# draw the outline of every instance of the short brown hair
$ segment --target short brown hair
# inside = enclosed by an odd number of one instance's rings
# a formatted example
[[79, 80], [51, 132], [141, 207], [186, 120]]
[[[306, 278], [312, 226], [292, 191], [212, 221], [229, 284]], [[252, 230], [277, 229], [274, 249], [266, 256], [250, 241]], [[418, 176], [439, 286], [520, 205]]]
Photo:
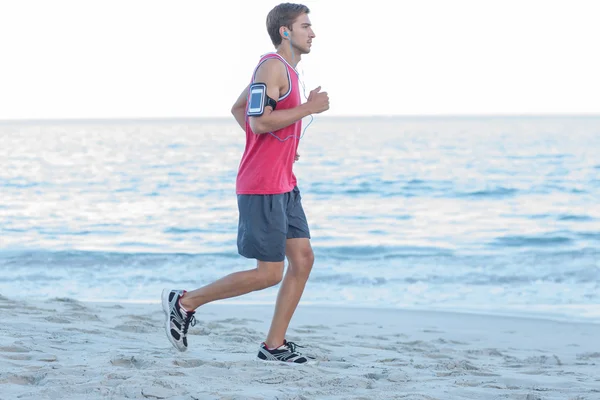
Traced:
[[292, 25], [296, 18], [302, 14], [308, 14], [310, 11], [306, 5], [291, 3], [282, 3], [272, 9], [267, 16], [266, 22], [267, 30], [272, 42], [275, 47], [279, 46], [282, 42], [282, 38], [279, 32], [279, 29], [282, 25], [292, 30]]

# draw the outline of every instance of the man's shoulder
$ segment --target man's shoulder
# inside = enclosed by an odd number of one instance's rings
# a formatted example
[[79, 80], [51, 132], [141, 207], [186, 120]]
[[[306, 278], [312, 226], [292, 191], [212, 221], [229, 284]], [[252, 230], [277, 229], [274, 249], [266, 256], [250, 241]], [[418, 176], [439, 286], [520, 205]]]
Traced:
[[264, 77], [268, 76], [271, 77], [277, 77], [278, 80], [288, 75], [287, 74], [286, 67], [283, 61], [276, 56], [271, 58], [262, 59], [255, 69], [255, 76], [260, 75]]
[[271, 70], [278, 70], [285, 71], [285, 62], [277, 55], [272, 56], [266, 56], [262, 57], [257, 66], [257, 69], [261, 68], [265, 68]]
[[265, 53], [260, 56], [259, 61], [270, 59], [277, 59], [282, 60], [282, 58], [278, 53], [274, 52], [268, 52], [270, 53]]

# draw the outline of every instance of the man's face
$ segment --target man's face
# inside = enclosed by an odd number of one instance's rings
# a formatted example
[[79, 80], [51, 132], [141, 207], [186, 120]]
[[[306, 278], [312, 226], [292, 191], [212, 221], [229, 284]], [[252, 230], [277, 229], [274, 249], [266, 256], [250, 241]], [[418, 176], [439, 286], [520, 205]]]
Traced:
[[312, 39], [315, 37], [314, 31], [312, 29], [311, 23], [309, 18], [307, 14], [301, 14], [292, 25], [292, 30], [291, 34], [292, 44], [298, 51], [301, 54], [307, 54], [310, 52]]

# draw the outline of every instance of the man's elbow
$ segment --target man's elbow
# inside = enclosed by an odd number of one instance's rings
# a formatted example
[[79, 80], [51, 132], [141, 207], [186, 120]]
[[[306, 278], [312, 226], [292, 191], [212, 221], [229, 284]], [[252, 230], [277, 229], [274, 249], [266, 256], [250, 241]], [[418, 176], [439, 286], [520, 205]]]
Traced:
[[269, 131], [262, 118], [252, 117], [251, 117], [249, 122], [250, 128], [251, 128], [253, 133], [257, 134], [261, 134], [266, 133]]

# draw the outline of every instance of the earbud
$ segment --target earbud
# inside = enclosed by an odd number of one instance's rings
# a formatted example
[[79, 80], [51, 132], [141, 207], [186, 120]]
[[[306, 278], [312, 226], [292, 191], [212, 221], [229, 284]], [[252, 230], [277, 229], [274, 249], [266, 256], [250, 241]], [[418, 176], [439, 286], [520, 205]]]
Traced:
[[284, 34], [284, 36], [289, 37], [289, 35], [287, 31], [285, 31]]

